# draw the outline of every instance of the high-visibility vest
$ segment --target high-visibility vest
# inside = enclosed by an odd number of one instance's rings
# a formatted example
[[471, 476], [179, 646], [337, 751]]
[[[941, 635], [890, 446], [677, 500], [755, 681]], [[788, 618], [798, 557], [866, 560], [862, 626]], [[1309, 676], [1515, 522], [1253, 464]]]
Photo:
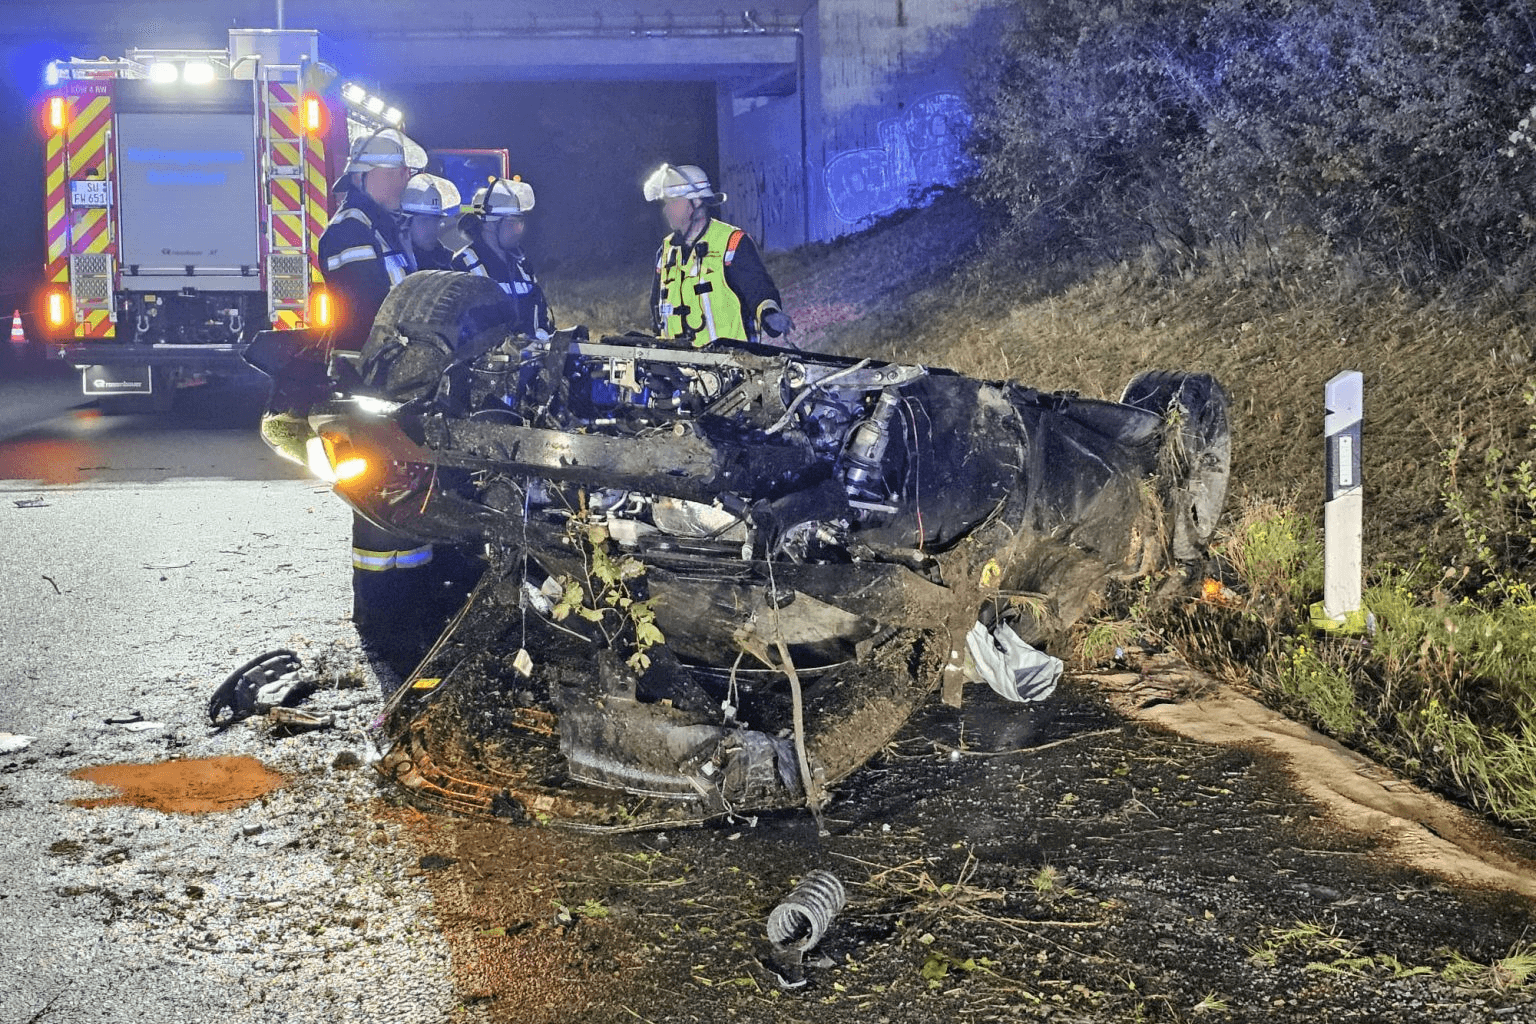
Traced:
[[663, 339], [685, 339], [698, 348], [720, 339], [747, 341], [748, 331], [741, 301], [726, 283], [726, 269], [732, 262], [743, 235], [740, 229], [719, 220], [711, 220], [700, 239], [693, 246], [691, 256], [684, 260], [685, 247], [673, 243], [675, 236], [669, 236], [661, 246], [656, 270], [660, 282], [657, 317]]

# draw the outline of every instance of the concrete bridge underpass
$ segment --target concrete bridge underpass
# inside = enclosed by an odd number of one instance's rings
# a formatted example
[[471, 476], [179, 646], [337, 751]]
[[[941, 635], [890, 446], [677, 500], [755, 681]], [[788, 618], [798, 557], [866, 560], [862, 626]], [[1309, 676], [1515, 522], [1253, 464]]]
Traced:
[[7, 59], [9, 87], [22, 103], [49, 58], [121, 54], [130, 48], [223, 47], [228, 27], [318, 29], [322, 56], [345, 77], [398, 100], [410, 131], [428, 145], [507, 147], [517, 171], [537, 187], [546, 213], [544, 246], [558, 259], [595, 247], [612, 255], [656, 244], [658, 221], [638, 198], [638, 183], [661, 160], [701, 163], [732, 198], [724, 214], [772, 249], [837, 237], [900, 207], [918, 190], [957, 180], [965, 172], [964, 140], [969, 127], [962, 54], [978, 45], [996, 0], [772, 0], [772, 7], [727, 8], [718, 0], [591, 0], [587, 5], [540, 0], [511, 4], [481, 0], [437, 0], [433, 3], [347, 0], [78, 0], [68, 5], [12, 0], [0, 44]]

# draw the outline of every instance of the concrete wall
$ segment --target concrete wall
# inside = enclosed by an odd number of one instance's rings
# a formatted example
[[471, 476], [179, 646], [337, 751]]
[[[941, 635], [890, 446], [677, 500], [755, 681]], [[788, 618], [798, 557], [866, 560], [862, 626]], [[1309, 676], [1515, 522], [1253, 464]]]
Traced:
[[814, 238], [830, 238], [857, 229], [907, 203], [913, 193], [934, 185], [956, 183], [966, 170], [964, 143], [971, 120], [965, 89], [967, 61], [988, 42], [999, 0], [820, 0], [807, 17], [809, 100], [811, 107], [808, 153], [812, 168], [810, 229]]
[[766, 248], [785, 248], [807, 240], [827, 240], [856, 230], [913, 201], [927, 187], [957, 183], [969, 169], [964, 146], [972, 118], [966, 90], [968, 63], [993, 35], [1002, 0], [816, 0], [800, 20], [801, 43], [794, 80], [782, 76], [770, 82], [721, 81], [718, 92], [721, 186], [733, 196], [726, 216], [752, 232]]
[[717, 87], [717, 108], [720, 178], [718, 186], [730, 196], [721, 216], [748, 231], [764, 249], [783, 249], [802, 243], [807, 237], [805, 193], [807, 176], [802, 158], [802, 106], [799, 91], [786, 95], [766, 95], [751, 89], [743, 96], [729, 83]]

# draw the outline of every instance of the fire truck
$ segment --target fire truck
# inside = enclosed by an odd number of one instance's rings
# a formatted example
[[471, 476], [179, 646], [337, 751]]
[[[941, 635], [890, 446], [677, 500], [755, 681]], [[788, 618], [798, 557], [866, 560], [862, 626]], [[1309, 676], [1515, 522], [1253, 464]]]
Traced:
[[[331, 184], [345, 165], [350, 139], [404, 122], [402, 111], [355, 83], [345, 83], [319, 56], [319, 34], [311, 30], [231, 29], [226, 50], [131, 50], [122, 58], [56, 60], [47, 67], [41, 117], [45, 143], [46, 266], [38, 313], [53, 354], [81, 369], [83, 393], [113, 402], [168, 408], [174, 387], [249, 373], [239, 354], [258, 330], [329, 326], [331, 307], [321, 279], [317, 246], [332, 209]], [[466, 199], [487, 175], [507, 174], [506, 150], [463, 150], [432, 153], [434, 168], [459, 181]]]

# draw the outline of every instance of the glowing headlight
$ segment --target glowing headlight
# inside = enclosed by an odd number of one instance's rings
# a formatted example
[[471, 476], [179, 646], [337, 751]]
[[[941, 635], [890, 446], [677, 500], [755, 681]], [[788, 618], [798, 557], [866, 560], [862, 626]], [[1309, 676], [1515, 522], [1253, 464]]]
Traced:
[[162, 84], [174, 82], [179, 78], [179, 69], [173, 62], [154, 62], [149, 68], [148, 74], [151, 81]]
[[324, 441], [320, 437], [316, 436], [308, 439], [306, 443], [306, 461], [309, 469], [317, 477], [329, 483], [335, 483], [337, 479], [336, 474], [331, 465]]
[[390, 401], [367, 396], [357, 396], [353, 400], [358, 411], [372, 415], [382, 416], [390, 414], [400, 407], [400, 403]]
[[189, 84], [196, 85], [202, 85], [212, 82], [216, 76], [213, 66], [205, 62], [188, 62], [182, 70], [182, 79]]

